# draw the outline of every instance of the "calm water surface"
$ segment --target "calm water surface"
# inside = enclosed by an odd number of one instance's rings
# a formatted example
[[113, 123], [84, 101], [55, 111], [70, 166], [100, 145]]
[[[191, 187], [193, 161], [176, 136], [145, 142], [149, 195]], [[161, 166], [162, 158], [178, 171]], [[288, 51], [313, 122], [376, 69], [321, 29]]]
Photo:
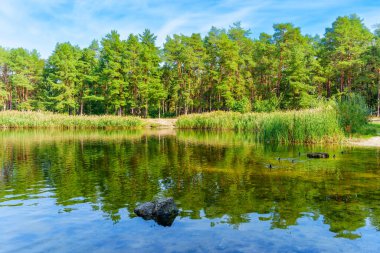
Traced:
[[[353, 148], [341, 146], [289, 146], [256, 144], [252, 136], [225, 132], [221, 133], [158, 131], [149, 132], [139, 131], [131, 132], [103, 131], [79, 132], [46, 130], [42, 131], [0, 131], [0, 252], [357, 252], [380, 252], [380, 149]], [[162, 196], [173, 196], [181, 212], [171, 227], [163, 227], [152, 221], [146, 221], [134, 215], [133, 210], [137, 204]], [[326, 151], [337, 157], [323, 160], [311, 160], [306, 158], [306, 151]]]

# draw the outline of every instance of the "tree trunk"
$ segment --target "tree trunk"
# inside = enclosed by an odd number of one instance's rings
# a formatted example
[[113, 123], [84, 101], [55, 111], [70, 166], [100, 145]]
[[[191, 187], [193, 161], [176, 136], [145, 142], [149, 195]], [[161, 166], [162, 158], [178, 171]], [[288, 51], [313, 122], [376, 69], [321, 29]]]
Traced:
[[5, 102], [6, 106], [6, 110], [12, 110], [12, 88], [10, 84], [9, 75], [8, 76], [9, 70], [7, 64], [5, 64], [2, 69], [2, 80], [5, 86], [5, 90], [7, 91], [6, 101]]
[[80, 115], [82, 116], [83, 115], [84, 103], [85, 102], [81, 101], [80, 106]]
[[282, 58], [282, 49], [280, 46], [280, 56], [278, 69], [277, 78], [276, 89], [276, 93], [277, 97], [280, 97], [280, 87], [282, 76], [282, 66], [283, 68], [282, 63], [283, 59]]
[[148, 112], [148, 103], [146, 100], [145, 113], [145, 118], [147, 118]]
[[8, 110], [12, 110], [12, 90], [10, 90], [8, 94]]
[[212, 97], [210, 93], [209, 100], [209, 110], [211, 113], [212, 107]]
[[327, 94], [326, 93], [328, 99], [329, 97], [330, 99], [331, 93], [331, 83], [330, 78], [327, 82], [327, 84], [326, 88]]
[[352, 79], [351, 74], [349, 71], [347, 78], [347, 87], [350, 92], [351, 89]]
[[343, 92], [344, 90], [344, 71], [341, 71], [340, 84], [340, 92]]

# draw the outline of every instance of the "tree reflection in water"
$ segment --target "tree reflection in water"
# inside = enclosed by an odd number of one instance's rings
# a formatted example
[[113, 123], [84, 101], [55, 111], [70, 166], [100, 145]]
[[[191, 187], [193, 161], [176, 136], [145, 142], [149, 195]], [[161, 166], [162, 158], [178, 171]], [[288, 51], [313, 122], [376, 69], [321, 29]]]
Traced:
[[[354, 239], [361, 236], [355, 231], [366, 225], [367, 220], [379, 230], [380, 226], [380, 191], [379, 187], [380, 171], [380, 151], [373, 149], [348, 149], [349, 153], [341, 154], [342, 146], [289, 146], [262, 144], [255, 143], [254, 136], [226, 132], [218, 133], [185, 131], [149, 132], [136, 131], [86, 132], [52, 131], [33, 131], [1, 132], [0, 139], [4, 149], [0, 154], [1, 163], [0, 184], [0, 206], [19, 204], [29, 198], [37, 198], [43, 193], [49, 192], [59, 206], [64, 207], [64, 211], [75, 211], [75, 205], [85, 203], [92, 206], [93, 211], [102, 212], [115, 223], [121, 220], [120, 210], [126, 207], [130, 214], [130, 218], [134, 217], [133, 210], [137, 203], [148, 201], [158, 196], [173, 196], [182, 211], [179, 216], [194, 219], [211, 218], [220, 218], [237, 229], [241, 223], [251, 222], [250, 214], [255, 213], [260, 215], [259, 220], [270, 222], [272, 229], [285, 229], [291, 226], [296, 226], [299, 218], [307, 216], [315, 220], [322, 216], [325, 223], [336, 236]], [[336, 159], [310, 160], [304, 154], [309, 151], [325, 151], [336, 155]], [[290, 158], [290, 160], [277, 161], [276, 157]], [[264, 164], [273, 163], [273, 169], [268, 169]], [[296, 157], [296, 162], [288, 162]], [[218, 226], [213, 221], [211, 226]]]

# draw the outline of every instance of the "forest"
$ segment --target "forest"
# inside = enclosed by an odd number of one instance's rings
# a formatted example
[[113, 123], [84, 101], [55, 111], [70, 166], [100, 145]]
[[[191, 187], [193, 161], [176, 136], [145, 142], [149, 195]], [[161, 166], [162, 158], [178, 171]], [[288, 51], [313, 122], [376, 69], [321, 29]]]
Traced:
[[235, 23], [227, 29], [211, 28], [206, 36], [196, 33], [190, 35], [176, 34], [168, 36], [161, 49], [156, 44], [156, 36], [148, 29], [137, 35], [131, 34], [124, 40], [117, 31], [112, 31], [99, 41], [95, 40], [85, 49], [67, 42], [57, 43], [55, 49], [47, 59], [42, 59], [37, 51], [20, 48], [0, 48], [0, 102], [3, 110], [38, 111], [48, 111], [73, 115], [101, 115], [105, 114], [128, 115], [147, 117], [172, 117], [184, 114], [208, 112], [218, 110], [244, 112], [268, 112], [279, 110], [313, 108], [321, 101], [338, 98], [352, 93], [362, 96], [373, 113], [380, 113], [380, 24], [372, 31], [365, 26], [361, 18], [354, 14], [346, 16], [339, 17], [327, 28], [323, 36], [302, 35], [301, 29], [290, 23], [273, 24], [273, 34], [261, 33], [258, 38], [252, 38], [251, 31], [242, 27], [239, 23]]

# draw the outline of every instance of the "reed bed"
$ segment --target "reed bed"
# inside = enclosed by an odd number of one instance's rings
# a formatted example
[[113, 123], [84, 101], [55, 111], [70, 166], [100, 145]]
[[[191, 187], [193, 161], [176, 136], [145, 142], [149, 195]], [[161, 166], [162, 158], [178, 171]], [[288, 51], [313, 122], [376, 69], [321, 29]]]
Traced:
[[249, 113], [243, 114], [235, 112], [220, 112], [222, 111], [208, 113], [187, 115], [179, 117], [176, 126], [182, 129], [204, 129], [225, 130], [230, 129], [241, 131], [254, 133], [257, 141], [265, 141], [287, 143], [332, 143], [341, 141], [345, 136], [339, 124], [336, 110], [331, 106], [325, 106], [320, 108], [296, 111], [286, 111], [267, 113]]
[[72, 116], [61, 114], [57, 114], [45, 112], [30, 112], [8, 111], [0, 112], [0, 128], [50, 128], [73, 129], [132, 129], [144, 127], [144, 123], [140, 118], [136, 117], [104, 116]]

